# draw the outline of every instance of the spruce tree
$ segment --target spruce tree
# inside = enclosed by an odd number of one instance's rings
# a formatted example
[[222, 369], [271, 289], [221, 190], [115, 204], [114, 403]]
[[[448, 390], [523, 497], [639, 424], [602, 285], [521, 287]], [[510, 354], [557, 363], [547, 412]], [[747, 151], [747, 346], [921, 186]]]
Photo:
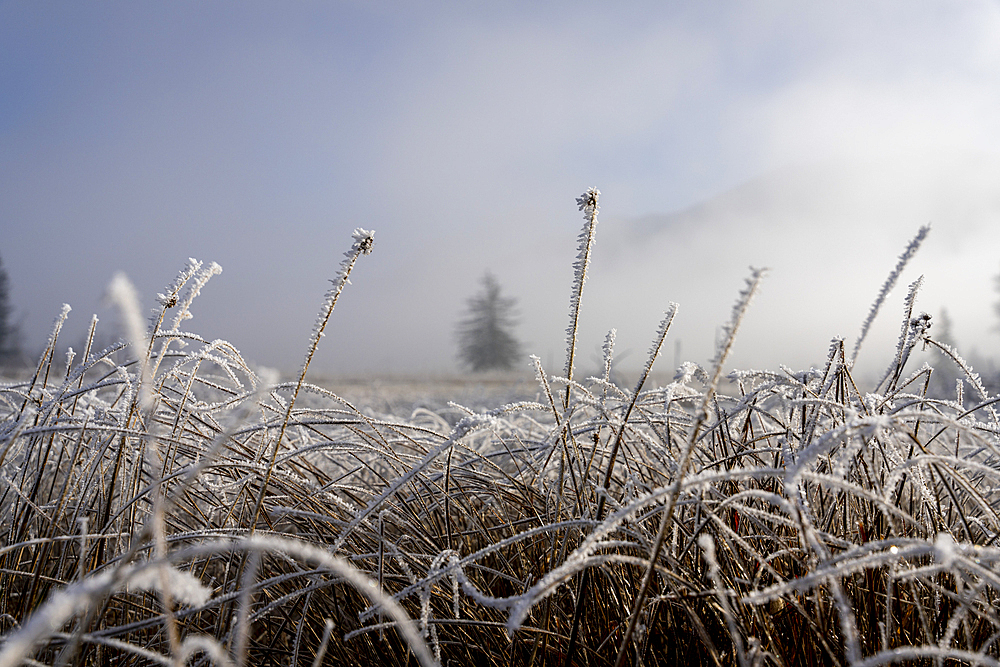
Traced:
[[[996, 291], [1000, 294], [1000, 274], [994, 275], [994, 283]], [[1000, 319], [1000, 301], [996, 301], [993, 305], [994, 312], [998, 319]], [[1000, 322], [997, 323], [994, 328], [996, 331], [1000, 332]]]
[[516, 322], [515, 313], [516, 299], [502, 296], [500, 287], [495, 277], [488, 270], [481, 279], [482, 290], [467, 301], [467, 316], [458, 323], [457, 332], [460, 362], [475, 372], [496, 369], [511, 369], [520, 357], [520, 343], [512, 333]]
[[10, 304], [9, 283], [7, 274], [0, 259], [0, 366], [10, 365], [16, 362], [19, 356], [17, 330], [12, 321], [13, 312]]

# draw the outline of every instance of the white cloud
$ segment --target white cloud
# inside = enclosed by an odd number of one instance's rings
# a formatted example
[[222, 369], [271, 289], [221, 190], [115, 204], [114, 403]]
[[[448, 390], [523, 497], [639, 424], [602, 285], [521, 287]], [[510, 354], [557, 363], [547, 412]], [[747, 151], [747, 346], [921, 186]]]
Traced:
[[[750, 90], [745, 105], [729, 110], [739, 134], [756, 127], [756, 151], [764, 168], [837, 156], [874, 157], [890, 154], [922, 154], [942, 148], [1000, 152], [1000, 137], [993, 113], [1000, 103], [1000, 12], [994, 3], [936, 3], [920, 12], [892, 3], [849, 5], [831, 17], [828, 9], [817, 11], [808, 24], [817, 49], [801, 55], [804, 61], [794, 77], [766, 90]], [[802, 25], [784, 25], [786, 33]]]

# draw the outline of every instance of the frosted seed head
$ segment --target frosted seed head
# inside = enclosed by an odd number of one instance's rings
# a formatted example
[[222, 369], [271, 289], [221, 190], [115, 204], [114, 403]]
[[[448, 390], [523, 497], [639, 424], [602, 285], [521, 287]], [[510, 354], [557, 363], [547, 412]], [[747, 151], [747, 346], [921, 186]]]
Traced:
[[365, 255], [370, 254], [373, 248], [374, 242], [374, 231], [364, 229], [359, 227], [355, 229], [353, 233], [354, 245], [354, 250]]
[[580, 211], [586, 211], [589, 215], [593, 211], [597, 210], [599, 206], [598, 202], [599, 202], [600, 191], [598, 189], [591, 187], [582, 195], [576, 199]]
[[916, 340], [924, 337], [932, 326], [932, 316], [924, 311], [918, 316], [911, 318], [909, 325], [913, 332], [913, 338]]

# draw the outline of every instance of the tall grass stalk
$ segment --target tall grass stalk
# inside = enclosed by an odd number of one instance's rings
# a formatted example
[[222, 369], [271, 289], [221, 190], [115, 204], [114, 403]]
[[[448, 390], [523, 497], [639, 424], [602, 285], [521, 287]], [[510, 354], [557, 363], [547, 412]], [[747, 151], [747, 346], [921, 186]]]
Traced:
[[906, 266], [924, 241], [930, 230], [930, 225], [925, 225], [920, 227], [917, 233], [900, 256], [895, 266], [881, 287], [877, 296], [869, 311], [852, 351], [849, 365], [853, 366], [862, 345], [882, 305], [895, 285]]
[[[589, 188], [577, 201], [578, 209], [584, 213], [585, 223], [578, 239], [578, 253], [573, 265], [574, 277], [570, 302], [570, 321], [567, 331], [567, 355], [564, 374], [570, 384], [573, 378], [582, 294], [591, 258], [592, 249], [596, 236], [596, 228], [598, 221], [600, 191], [595, 188]], [[568, 410], [572, 385], [567, 383], [563, 408]]]
[[270, 456], [253, 513], [252, 525], [257, 526], [267, 489], [272, 475], [276, 459], [296, 402], [303, 385], [305, 377], [331, 315], [344, 288], [349, 282], [349, 277], [358, 258], [371, 253], [374, 243], [374, 232], [358, 228], [352, 234], [353, 242], [351, 249], [346, 252], [337, 275], [332, 281], [332, 286], [328, 291], [314, 327], [308, 348], [291, 397], [288, 402], [278, 433], [272, 444]]

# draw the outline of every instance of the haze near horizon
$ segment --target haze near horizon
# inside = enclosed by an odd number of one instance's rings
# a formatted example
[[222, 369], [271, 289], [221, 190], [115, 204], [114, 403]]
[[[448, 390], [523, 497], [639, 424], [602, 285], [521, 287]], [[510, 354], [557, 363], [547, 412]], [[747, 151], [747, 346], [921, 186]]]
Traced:
[[[290, 372], [300, 364], [315, 315], [355, 227], [375, 230], [376, 250], [359, 264], [334, 314], [312, 370], [325, 375], [450, 373], [456, 370], [455, 323], [487, 268], [519, 303], [521, 341], [554, 372], [560, 372], [576, 236], [583, 222], [573, 200], [591, 185], [602, 190], [600, 224], [583, 306], [582, 366], [593, 365], [606, 330], [617, 327], [622, 366], [639, 366], [668, 301], [681, 303], [672, 335], [682, 358], [704, 363], [751, 264], [772, 269], [734, 350], [733, 367], [802, 368], [821, 363], [833, 335], [852, 342], [882, 282], [916, 229], [931, 222], [932, 232], [890, 299], [865, 350], [879, 368], [894, 345], [906, 283], [926, 275], [918, 307], [937, 316], [947, 307], [961, 350], [996, 350], [993, 276], [1000, 271], [1000, 138], [1000, 6], [992, 2], [848, 2], [823, 8], [792, 3], [626, 3], [611, 10], [602, 3], [243, 3], [174, 3], [162, 5], [7, 2], [0, 8], [0, 250], [29, 352], [42, 347], [62, 302], [74, 307], [62, 341], [75, 347], [94, 311], [107, 332], [117, 318], [100, 300], [113, 274], [123, 270], [138, 287], [147, 309], [190, 257], [223, 265], [193, 307], [189, 331], [230, 341], [252, 362]], [[662, 367], [675, 363], [669, 342]]]

